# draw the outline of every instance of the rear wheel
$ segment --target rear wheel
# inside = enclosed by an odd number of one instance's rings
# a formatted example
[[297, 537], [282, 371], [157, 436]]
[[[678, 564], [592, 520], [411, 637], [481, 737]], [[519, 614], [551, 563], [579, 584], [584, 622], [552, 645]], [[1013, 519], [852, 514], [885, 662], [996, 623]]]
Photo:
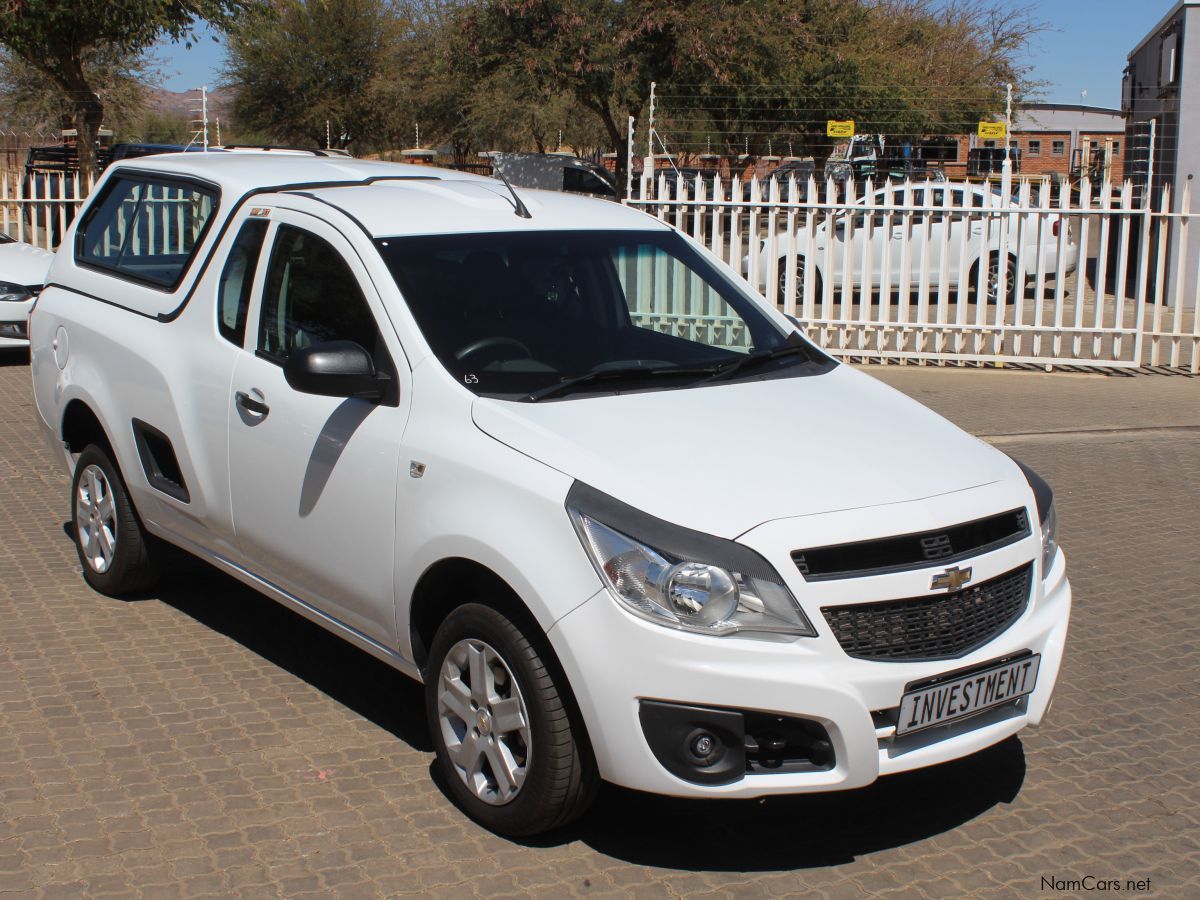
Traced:
[[427, 715], [441, 771], [455, 800], [472, 818], [495, 832], [515, 837], [537, 834], [565, 824], [585, 811], [594, 793], [596, 775], [581, 728], [572, 722], [564, 686], [557, 684], [545, 657], [518, 626], [492, 607], [471, 603], [456, 608], [440, 626], [432, 644], [426, 678]]
[[86, 447], [77, 461], [72, 486], [72, 517], [76, 547], [85, 580], [97, 591], [114, 596], [146, 588], [159, 578], [160, 569], [153, 541], [144, 531], [133, 507], [118, 469], [105, 448], [92, 443]]

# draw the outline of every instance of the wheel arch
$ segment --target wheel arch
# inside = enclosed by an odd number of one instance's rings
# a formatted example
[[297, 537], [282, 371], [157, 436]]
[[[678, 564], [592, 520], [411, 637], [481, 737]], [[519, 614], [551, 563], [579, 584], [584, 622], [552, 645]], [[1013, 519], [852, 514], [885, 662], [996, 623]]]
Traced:
[[439, 626], [454, 609], [469, 602], [478, 602], [491, 606], [523, 626], [536, 628], [537, 635], [545, 638], [545, 633], [533, 612], [511, 585], [491, 568], [470, 558], [459, 556], [443, 558], [427, 567], [418, 580], [413, 590], [409, 608], [408, 624], [413, 660], [423, 672], [427, 664], [429, 649]]
[[85, 399], [75, 398], [67, 403], [60, 418], [59, 435], [67, 450], [75, 454], [82, 452], [88, 444], [95, 443], [101, 445], [119, 466], [119, 461], [113, 457], [113, 445], [107, 430], [90, 404]]

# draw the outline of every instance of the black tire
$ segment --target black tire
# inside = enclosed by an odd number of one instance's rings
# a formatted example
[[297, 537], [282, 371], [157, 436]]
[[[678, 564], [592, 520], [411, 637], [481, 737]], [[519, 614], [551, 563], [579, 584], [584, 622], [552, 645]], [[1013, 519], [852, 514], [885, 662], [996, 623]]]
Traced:
[[[439, 627], [433, 640], [425, 680], [427, 718], [441, 773], [455, 801], [477, 822], [496, 833], [512, 837], [532, 836], [561, 826], [581, 815], [592, 802], [597, 782], [595, 767], [581, 724], [576, 724], [566, 686], [555, 682], [564, 678], [555, 665], [549, 665], [549, 651], [540, 651], [541, 635], [534, 633], [534, 642], [503, 614], [490, 606], [471, 603], [456, 608]], [[447, 657], [462, 652], [465, 644], [469, 650], [493, 650], [507, 669], [490, 668], [498, 692], [507, 686], [509, 703], [514, 694], [506, 678], [510, 672], [527, 714], [528, 745], [524, 754], [523, 781], [506, 801], [495, 796], [490, 803], [481, 798], [461, 774], [446, 741], [454, 741], [460, 761], [471, 756], [477, 746], [467, 741], [492, 739], [492, 747], [504, 740], [505, 748], [525, 746], [519, 732], [493, 730], [490, 724], [459, 729], [452, 709], [444, 717], [441, 706], [444, 678], [457, 669], [453, 660], [447, 665]], [[489, 761], [476, 778], [486, 786], [499, 781]], [[491, 723], [492, 706], [487, 704], [487, 723]], [[472, 698], [471, 709], [479, 709]]]
[[[795, 289], [796, 297], [796, 307], [800, 308], [803, 304], [806, 261], [804, 257], [798, 257], [796, 264]], [[786, 257], [781, 257], [778, 262], [777, 291], [777, 305], [782, 309], [786, 306]], [[820, 303], [822, 296], [823, 287], [820, 273], [814, 268], [813, 272], [814, 280], [814, 287], [813, 291], [814, 301]]]
[[92, 443], [79, 456], [72, 482], [71, 511], [76, 547], [85, 580], [93, 588], [103, 594], [117, 596], [145, 589], [157, 580], [161, 572], [160, 555], [156, 543], [144, 530], [129, 497], [123, 480], [107, 449]]
[[[1016, 268], [1016, 259], [1010, 255], [1008, 260], [1006, 280], [1006, 305], [1012, 305], [1019, 299], [1024, 299], [1025, 280], [1018, 276]], [[998, 254], [989, 254], [989, 275], [986, 301], [988, 305], [995, 305], [998, 293], [997, 288], [999, 267], [998, 262]], [[969, 288], [972, 298], [977, 298], [978, 292], [979, 260], [972, 265], [969, 278]]]

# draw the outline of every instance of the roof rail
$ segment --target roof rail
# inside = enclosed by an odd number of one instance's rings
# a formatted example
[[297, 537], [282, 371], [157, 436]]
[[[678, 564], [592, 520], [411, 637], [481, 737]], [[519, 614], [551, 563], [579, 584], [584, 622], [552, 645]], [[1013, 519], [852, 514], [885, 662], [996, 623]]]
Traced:
[[222, 149], [229, 150], [278, 151], [293, 153], [308, 153], [320, 157], [327, 157], [333, 155], [342, 156], [340, 153], [333, 154], [319, 148], [283, 145], [225, 144]]

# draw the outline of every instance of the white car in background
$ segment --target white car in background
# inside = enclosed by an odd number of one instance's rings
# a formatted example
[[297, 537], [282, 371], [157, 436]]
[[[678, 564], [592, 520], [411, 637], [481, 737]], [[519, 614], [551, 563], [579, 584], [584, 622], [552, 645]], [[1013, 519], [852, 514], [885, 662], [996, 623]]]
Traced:
[[53, 257], [51, 253], [31, 245], [17, 241], [0, 231], [0, 350], [28, 346], [27, 321], [34, 302], [44, 283]]
[[[908, 241], [907, 276], [910, 292], [916, 293], [922, 280], [923, 257], [928, 246], [925, 278], [931, 291], [942, 286], [943, 254], [947, 254], [945, 271], [953, 302], [959, 289], [976, 293], [984, 241], [980, 236], [987, 217], [982, 214], [987, 188], [944, 185], [913, 186], [907, 198], [903, 187], [883, 188], [856, 202], [862, 212], [839, 211], [815, 226], [813, 269], [816, 278], [813, 295], [819, 301], [827, 280], [837, 292], [846, 287], [846, 273], [849, 268], [850, 287], [858, 291], [866, 281], [877, 291], [883, 281], [886, 249], [889, 290], [898, 291], [905, 265], [904, 244]], [[1060, 229], [1068, 225], [1058, 213], [1045, 213], [1040, 237], [1036, 216], [1029, 216], [1021, 227], [1016, 226], [1022, 214], [1013, 214], [1009, 230], [1005, 301], [1012, 303], [1025, 283], [1037, 276], [1039, 252], [1045, 277], [1064, 276], [1075, 271], [1078, 261], [1078, 242], [1070, 232], [1060, 241], [1064, 252], [1059, 260]], [[787, 297], [788, 256], [793, 250], [786, 232], [775, 239], [776, 273], [771, 277], [771, 253], [766, 240], [761, 243], [758, 263], [759, 285], [775, 280], [775, 301], [782, 305]], [[986, 286], [987, 301], [994, 304], [998, 291], [1001, 254], [1000, 217], [992, 214], [990, 232], [986, 238], [988, 276]], [[808, 238], [804, 225], [796, 231], [794, 251], [797, 255], [794, 293], [797, 303], [803, 302]], [[886, 207], [928, 207], [915, 213], [893, 212], [889, 228]], [[869, 270], [864, 266], [863, 245], [869, 246]], [[999, 206], [1000, 198], [994, 194], [987, 205], [993, 209]], [[749, 273], [749, 256], [743, 259], [742, 273]], [[949, 210], [945, 208], [947, 190], [951, 193]]]

